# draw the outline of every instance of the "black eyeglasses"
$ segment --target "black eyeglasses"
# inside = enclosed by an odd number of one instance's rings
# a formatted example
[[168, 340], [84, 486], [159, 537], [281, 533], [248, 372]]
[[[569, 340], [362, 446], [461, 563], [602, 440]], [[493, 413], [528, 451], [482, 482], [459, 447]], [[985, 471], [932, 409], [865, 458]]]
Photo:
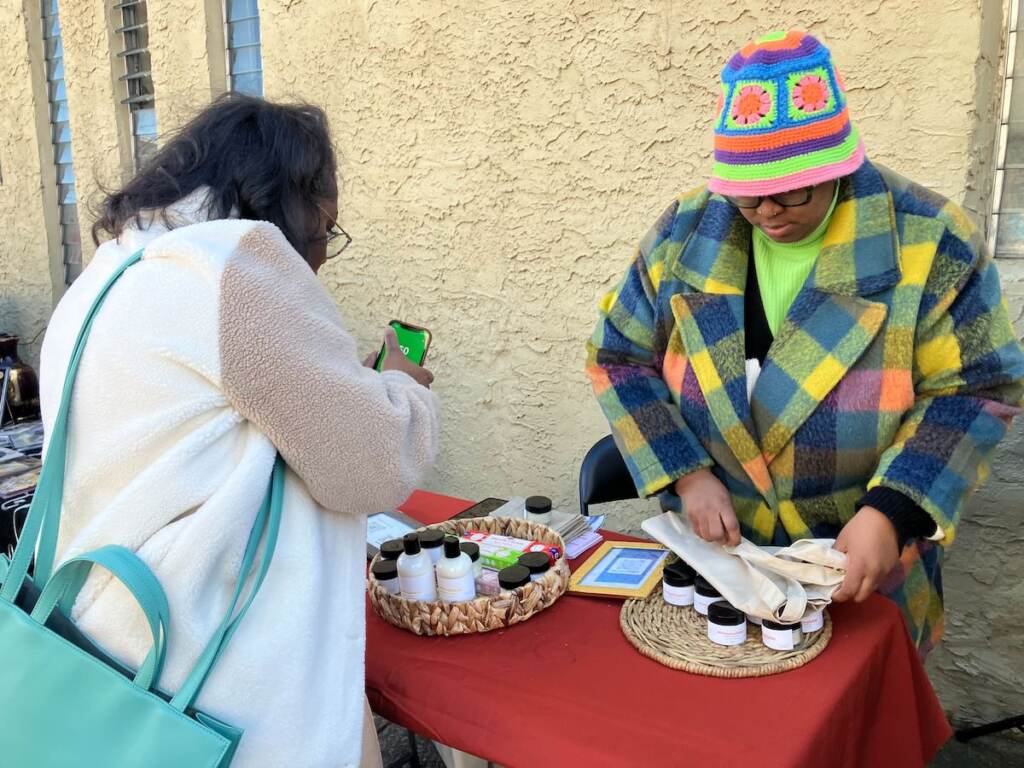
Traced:
[[770, 195], [760, 196], [726, 196], [729, 201], [738, 208], [745, 209], [758, 209], [766, 198], [779, 206], [785, 208], [799, 207], [807, 204], [811, 201], [815, 187], [812, 186]]
[[327, 220], [328, 226], [325, 237], [314, 238], [315, 241], [324, 242], [327, 250], [325, 258], [329, 260], [335, 258], [351, 244], [352, 240], [351, 236], [338, 224], [322, 206], [316, 204], [318, 208]]

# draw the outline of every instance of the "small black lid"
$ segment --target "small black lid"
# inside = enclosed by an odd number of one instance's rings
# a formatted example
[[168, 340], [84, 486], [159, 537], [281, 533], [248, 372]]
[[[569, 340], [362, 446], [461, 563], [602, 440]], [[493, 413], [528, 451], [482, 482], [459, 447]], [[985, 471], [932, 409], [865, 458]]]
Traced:
[[544, 573], [549, 570], [551, 563], [550, 559], [546, 553], [542, 552], [529, 552], [520, 556], [518, 560], [518, 565], [526, 567], [531, 574], [539, 574]]
[[681, 574], [689, 574], [693, 579], [696, 575], [696, 571], [687, 563], [681, 560], [677, 560], [665, 566], [665, 571], [670, 571]]
[[442, 531], [435, 529], [429, 529], [418, 533], [421, 545], [425, 549], [432, 549], [442, 546], [445, 536]]
[[542, 496], [531, 496], [526, 499], [525, 504], [526, 512], [534, 514], [544, 514], [550, 512], [552, 508], [552, 503], [549, 498]]
[[721, 597], [720, 592], [713, 586], [701, 575], [696, 575], [694, 583], [696, 593], [706, 597]]
[[783, 623], [772, 620], [764, 619], [762, 622], [762, 627], [766, 627], [773, 630], [794, 630], [802, 628], [799, 622], [790, 624]]
[[723, 625], [738, 625], [745, 622], [745, 615], [740, 611], [727, 602], [716, 602], [708, 605], [708, 620], [716, 624]]
[[663, 581], [670, 586], [677, 587], [686, 587], [693, 586], [695, 579], [695, 572], [687, 566], [686, 568], [675, 568], [680, 563], [674, 563], [665, 567], [663, 573]]
[[447, 558], [457, 558], [461, 556], [462, 552], [458, 538], [450, 535], [444, 537], [444, 556]]
[[421, 550], [421, 545], [419, 535], [414, 532], [403, 535], [403, 543], [404, 553], [408, 555], [417, 555]]
[[530, 572], [526, 567], [519, 565], [513, 565], [502, 569], [498, 574], [498, 579], [500, 587], [504, 589], [514, 589], [529, 583], [530, 579]]
[[380, 560], [372, 566], [371, 570], [374, 576], [378, 580], [388, 580], [397, 578], [397, 563], [393, 560]]
[[469, 556], [472, 561], [477, 561], [479, 558], [479, 545], [474, 542], [461, 541], [460, 543], [460, 547], [463, 552]]
[[402, 539], [392, 539], [382, 543], [379, 550], [382, 559], [389, 560], [396, 560], [404, 550], [404, 544]]

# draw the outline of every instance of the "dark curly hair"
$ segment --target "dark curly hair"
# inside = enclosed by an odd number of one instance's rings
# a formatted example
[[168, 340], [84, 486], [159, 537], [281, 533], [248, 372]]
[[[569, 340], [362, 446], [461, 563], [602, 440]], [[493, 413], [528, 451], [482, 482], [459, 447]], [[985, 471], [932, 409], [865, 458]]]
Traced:
[[[117, 238], [131, 219], [141, 226], [140, 212], [147, 210], [161, 210], [203, 186], [210, 187], [208, 216], [225, 219], [233, 209], [243, 218], [274, 223], [298, 252], [305, 258], [315, 227], [317, 205], [336, 194], [336, 162], [325, 113], [319, 108], [304, 104], [278, 104], [247, 95], [232, 93], [221, 96], [175, 133], [143, 168], [121, 189], [105, 196], [92, 229], [93, 240], [98, 246], [102, 232]], [[164, 213], [164, 223], [172, 226]]]

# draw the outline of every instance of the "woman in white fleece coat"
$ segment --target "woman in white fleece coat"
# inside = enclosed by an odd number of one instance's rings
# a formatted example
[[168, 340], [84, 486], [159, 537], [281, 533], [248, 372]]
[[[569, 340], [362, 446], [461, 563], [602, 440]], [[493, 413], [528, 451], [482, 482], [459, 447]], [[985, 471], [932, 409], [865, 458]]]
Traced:
[[[234, 764], [240, 768], [294, 766], [309, 768], [379, 764], [380, 756], [364, 697], [365, 516], [400, 504], [436, 456], [438, 434], [437, 403], [429, 388], [430, 374], [405, 360], [391, 337], [383, 374], [364, 367], [332, 301], [314, 274], [347, 239], [337, 226], [335, 164], [325, 117], [317, 108], [285, 106], [233, 94], [216, 102], [173, 137], [137, 177], [107, 199], [93, 233], [111, 234], [54, 312], [43, 346], [41, 367], [44, 420], [51, 426], [74, 340], [94, 296], [115, 268], [140, 248], [144, 257], [115, 284], [95, 321], [78, 373], [70, 414], [69, 458], [59, 559], [109, 543], [130, 547], [149, 565], [166, 590], [171, 610], [170, 645], [161, 687], [173, 692], [182, 682], [226, 611], [254, 516], [265, 494], [277, 451], [288, 465], [283, 516], [276, 552], [264, 586], [196, 704], [199, 708], [245, 730]], [[123, 588], [103, 571], [91, 577], [73, 609], [80, 627], [116, 656], [138, 667], [151, 643], [148, 626]]]

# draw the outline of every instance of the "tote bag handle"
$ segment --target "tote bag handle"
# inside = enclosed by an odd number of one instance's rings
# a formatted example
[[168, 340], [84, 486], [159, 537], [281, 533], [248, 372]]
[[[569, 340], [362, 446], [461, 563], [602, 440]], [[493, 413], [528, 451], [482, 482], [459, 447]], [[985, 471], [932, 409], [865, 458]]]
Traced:
[[[68, 420], [74, 381], [93, 321], [111, 288], [126, 270], [141, 260], [143, 251], [139, 250], [118, 267], [102, 287], [87, 313], [70, 358], [58, 411], [52, 430], [38, 485], [0, 593], [0, 598], [13, 603], [24, 582], [35, 550], [34, 580], [39, 584], [47, 583], [51, 576], [59, 531], [67, 456]], [[275, 462], [268, 490], [250, 532], [235, 590], [222, 622], [214, 633], [179, 692], [172, 699], [172, 705], [182, 711], [193, 703], [226, 648], [263, 583], [275, 550], [283, 507], [285, 464], [278, 454]], [[62, 576], [47, 598], [68, 611], [89, 572], [76, 565], [68, 576]], [[145, 599], [136, 596], [144, 610], [166, 604], [166, 598], [159, 583], [142, 561], [129, 552], [152, 579], [150, 583], [135, 573], [135, 582], [148, 584], [140, 589]], [[140, 671], [147, 670], [144, 679], [151, 683], [159, 676], [167, 626], [166, 620], [163, 624], [163, 645], [154, 637], [153, 662], [149, 656]], [[239, 606], [245, 586], [253, 575], [252, 583], [244, 602]], [[115, 567], [124, 571], [124, 557], [114, 556], [118, 561]], [[79, 558], [95, 555], [96, 550]]]

